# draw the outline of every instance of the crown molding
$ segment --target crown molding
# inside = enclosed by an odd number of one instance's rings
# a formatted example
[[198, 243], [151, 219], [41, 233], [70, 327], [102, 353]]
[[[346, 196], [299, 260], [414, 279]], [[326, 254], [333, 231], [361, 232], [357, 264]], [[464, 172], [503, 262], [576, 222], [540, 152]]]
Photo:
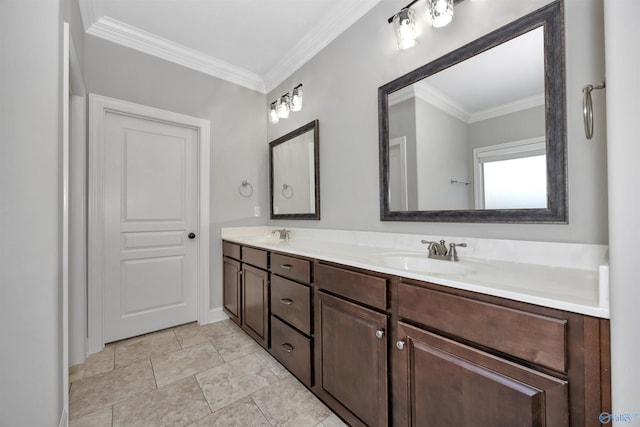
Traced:
[[508, 114], [539, 106], [545, 106], [545, 95], [543, 94], [536, 95], [494, 107], [472, 114], [468, 122], [469, 123], [473, 123]]
[[264, 79], [267, 93], [273, 90], [309, 60], [317, 54], [342, 33], [378, 4], [382, 0], [363, 0], [356, 2], [349, 2], [349, 4], [336, 7], [331, 13], [327, 14], [327, 18], [320, 22], [309, 32], [271, 69], [265, 74]]
[[467, 111], [451, 98], [427, 83], [423, 82], [414, 83], [415, 89], [416, 97], [451, 115], [468, 124], [471, 116]]
[[79, 7], [84, 30], [88, 31], [91, 26], [98, 20], [100, 6], [99, 8], [98, 0], [79, 0]]
[[101, 38], [169, 61], [262, 93], [266, 93], [264, 80], [257, 74], [184, 46], [103, 15], [88, 28], [87, 33]]

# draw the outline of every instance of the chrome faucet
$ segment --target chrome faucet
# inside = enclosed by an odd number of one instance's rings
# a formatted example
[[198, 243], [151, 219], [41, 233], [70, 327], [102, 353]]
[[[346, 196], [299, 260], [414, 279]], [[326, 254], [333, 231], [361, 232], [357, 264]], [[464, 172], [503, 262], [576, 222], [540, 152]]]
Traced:
[[428, 258], [444, 260], [455, 261], [460, 261], [457, 252], [456, 247], [467, 247], [467, 243], [450, 243], [448, 250], [444, 239], [437, 242], [433, 241], [421, 240], [422, 244], [428, 244]]
[[278, 233], [280, 239], [288, 241], [290, 238], [290, 230], [284, 229], [278, 229], [271, 232], [274, 234]]

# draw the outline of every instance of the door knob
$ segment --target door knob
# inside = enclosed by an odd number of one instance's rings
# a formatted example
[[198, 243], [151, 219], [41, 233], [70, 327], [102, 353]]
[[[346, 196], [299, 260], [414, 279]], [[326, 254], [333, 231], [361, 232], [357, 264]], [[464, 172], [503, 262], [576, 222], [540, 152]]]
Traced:
[[189, 239], [194, 239], [196, 236], [196, 234], [192, 232], [193, 233], [189, 233], [188, 236]]

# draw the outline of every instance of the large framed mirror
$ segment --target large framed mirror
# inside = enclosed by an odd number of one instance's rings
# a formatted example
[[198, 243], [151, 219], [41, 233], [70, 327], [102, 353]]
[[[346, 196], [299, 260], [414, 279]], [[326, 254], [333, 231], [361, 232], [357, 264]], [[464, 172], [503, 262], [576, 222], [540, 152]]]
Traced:
[[380, 205], [382, 221], [567, 223], [566, 142], [564, 76], [563, 5], [558, 1], [546, 6], [384, 85], [379, 88]]
[[320, 220], [319, 141], [319, 121], [315, 120], [269, 143], [270, 171], [270, 219], [301, 219]]

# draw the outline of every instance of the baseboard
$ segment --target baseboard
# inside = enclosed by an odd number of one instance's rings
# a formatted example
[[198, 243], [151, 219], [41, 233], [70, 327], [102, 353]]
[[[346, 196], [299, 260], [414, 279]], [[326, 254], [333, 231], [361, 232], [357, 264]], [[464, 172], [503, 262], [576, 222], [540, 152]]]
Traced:
[[210, 322], [212, 323], [217, 322], [228, 319], [229, 318], [224, 312], [222, 307], [218, 307], [210, 310]]

